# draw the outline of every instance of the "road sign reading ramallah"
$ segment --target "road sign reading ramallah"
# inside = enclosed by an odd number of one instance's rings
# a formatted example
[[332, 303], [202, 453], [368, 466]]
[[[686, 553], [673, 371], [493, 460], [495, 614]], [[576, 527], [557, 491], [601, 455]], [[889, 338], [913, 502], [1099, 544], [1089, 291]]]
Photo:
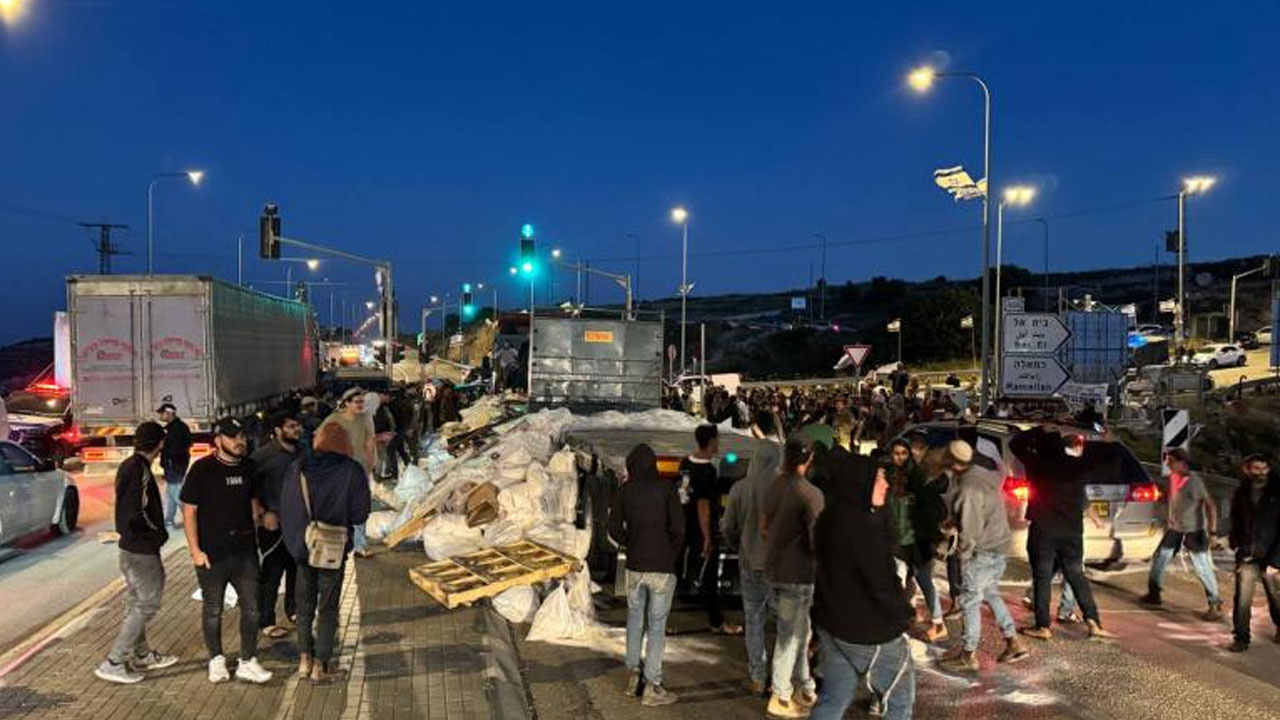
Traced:
[[1039, 313], [1009, 313], [1004, 316], [1003, 335], [1003, 349], [1005, 353], [1050, 354], [1054, 353], [1069, 339], [1071, 334], [1067, 327], [1056, 315]]
[[1054, 356], [1005, 355], [1001, 364], [1000, 382], [1002, 395], [1010, 397], [1050, 397], [1070, 378], [1066, 370]]

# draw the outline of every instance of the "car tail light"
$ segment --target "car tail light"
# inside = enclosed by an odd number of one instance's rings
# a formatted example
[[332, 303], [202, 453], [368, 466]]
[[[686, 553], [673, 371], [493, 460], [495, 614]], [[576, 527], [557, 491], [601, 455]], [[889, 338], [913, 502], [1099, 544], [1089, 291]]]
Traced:
[[1027, 479], [1014, 476], [1007, 476], [1003, 483], [1003, 490], [1007, 497], [1012, 500], [1017, 502], [1024, 503], [1029, 500], [1031, 493], [1030, 483]]
[[198, 459], [209, 455], [212, 451], [212, 446], [207, 443], [193, 443], [190, 449], [190, 455], [192, 459]]
[[82, 440], [82, 436], [77, 425], [71, 425], [70, 427], [54, 436], [57, 439], [66, 443], [74, 445], [78, 443]]
[[1157, 502], [1161, 499], [1162, 495], [1160, 488], [1154, 483], [1145, 483], [1131, 486], [1128, 493], [1127, 501], [1134, 502]]

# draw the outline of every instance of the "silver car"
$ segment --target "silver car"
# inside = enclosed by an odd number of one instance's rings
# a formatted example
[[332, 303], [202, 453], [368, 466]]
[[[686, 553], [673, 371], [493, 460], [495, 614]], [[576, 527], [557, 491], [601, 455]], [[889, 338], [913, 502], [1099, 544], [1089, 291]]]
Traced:
[[[1091, 518], [1084, 521], [1084, 560], [1087, 565], [1104, 567], [1126, 561], [1145, 560], [1151, 557], [1163, 534], [1163, 492], [1129, 450], [1120, 443], [1103, 439], [1095, 433], [1080, 430], [1089, 443], [1115, 443], [1119, 452], [1114, 454], [1115, 461], [1099, 469], [1085, 487]], [[944, 448], [951, 440], [960, 438], [975, 446], [977, 439], [987, 439], [999, 449], [1005, 472], [1003, 492], [1012, 534], [1008, 555], [1026, 560], [1026, 541], [1029, 524], [1025, 518], [1031, 486], [1023, 463], [1010, 448], [1010, 440], [1034, 426], [1028, 423], [984, 419], [975, 425], [950, 421], [924, 423], [908, 429], [907, 434], [920, 433], [931, 448]]]
[[38, 459], [21, 446], [10, 441], [0, 441], [0, 545], [8, 544], [21, 537], [47, 529], [57, 534], [67, 534], [75, 529], [78, 521], [79, 507], [78, 490], [70, 476], [55, 467], [52, 461]]

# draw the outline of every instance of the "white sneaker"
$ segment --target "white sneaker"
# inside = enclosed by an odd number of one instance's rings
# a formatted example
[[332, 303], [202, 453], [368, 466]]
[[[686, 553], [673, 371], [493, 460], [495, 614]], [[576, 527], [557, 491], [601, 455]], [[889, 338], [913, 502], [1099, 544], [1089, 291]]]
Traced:
[[258, 684], [263, 684], [271, 680], [273, 676], [271, 672], [264, 669], [259, 663], [255, 657], [248, 660], [241, 659], [238, 663], [235, 675], [236, 679]]
[[208, 678], [211, 683], [220, 683], [230, 681], [230, 674], [227, 667], [224, 655], [218, 655], [210, 660], [208, 666]]

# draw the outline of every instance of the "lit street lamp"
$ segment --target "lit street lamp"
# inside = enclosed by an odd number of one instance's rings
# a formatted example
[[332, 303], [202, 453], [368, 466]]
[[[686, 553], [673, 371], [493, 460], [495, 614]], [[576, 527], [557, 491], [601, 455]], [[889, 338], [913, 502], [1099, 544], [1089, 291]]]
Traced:
[[154, 265], [153, 260], [153, 198], [154, 186], [159, 180], [167, 178], [185, 178], [194, 186], [198, 187], [202, 180], [204, 174], [203, 170], [191, 170], [183, 172], [173, 172], [159, 173], [153, 176], [148, 185], [147, 198], [147, 275], [153, 274]]
[[1178, 263], [1177, 304], [1175, 318], [1175, 334], [1180, 345], [1186, 340], [1185, 321], [1185, 294], [1184, 290], [1185, 270], [1186, 236], [1185, 205], [1187, 196], [1207, 192], [1216, 182], [1216, 178], [1211, 176], [1193, 176], [1184, 179], [1182, 188], [1177, 195], [1178, 233]]
[[29, 3], [27, 0], [0, 0], [0, 23], [7, 27], [11, 27], [15, 26], [23, 19], [26, 14]]
[[[989, 193], [983, 194], [982, 279], [982, 354], [980, 398], [980, 414], [984, 414], [989, 404], [991, 382], [990, 353], [990, 292], [989, 269], [990, 235], [990, 210]], [[950, 77], [967, 78], [977, 83], [983, 91], [984, 101], [984, 123], [983, 180], [988, 188], [992, 187], [990, 160], [991, 152], [991, 94], [988, 86], [978, 75], [966, 72], [938, 72], [930, 67], [921, 67], [912, 71], [907, 78], [909, 85], [919, 93], [927, 92], [937, 78]]]
[[1004, 210], [1006, 206], [1025, 206], [1033, 200], [1037, 190], [1029, 186], [1012, 186], [1005, 189], [1002, 197], [998, 204], [997, 219], [996, 268], [995, 294], [997, 305], [997, 310], [994, 339], [996, 372], [993, 377], [998, 376], [1002, 355], [1001, 336], [1002, 332], [1003, 316], [1002, 279], [1003, 222]]
[[684, 374], [686, 367], [686, 345], [687, 297], [691, 287], [688, 282], [687, 275], [688, 223], [688, 213], [685, 208], [678, 206], [671, 211], [672, 220], [682, 226], [682, 273], [681, 284], [679, 289], [681, 297], [680, 346], [680, 373]]

